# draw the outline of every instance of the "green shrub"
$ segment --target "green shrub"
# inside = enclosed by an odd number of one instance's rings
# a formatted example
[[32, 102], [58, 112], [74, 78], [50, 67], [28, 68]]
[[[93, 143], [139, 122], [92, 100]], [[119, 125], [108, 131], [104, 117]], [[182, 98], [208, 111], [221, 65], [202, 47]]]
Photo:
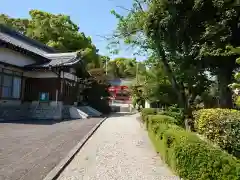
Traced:
[[185, 123], [183, 123], [184, 121], [184, 117], [182, 112], [178, 112], [168, 111], [161, 111], [163, 112], [158, 112], [159, 115], [165, 115], [175, 118], [177, 120], [176, 124], [181, 126]]
[[183, 111], [183, 109], [178, 107], [177, 105], [171, 105], [173, 106], [169, 106], [167, 109], [167, 111], [173, 112], [182, 113]]
[[153, 132], [153, 130], [149, 128], [149, 135], [156, 149], [162, 156], [165, 161], [178, 175], [184, 179], [189, 180], [240, 180], [240, 163], [237, 159], [221, 150], [209, 144], [202, 140], [196, 135], [181, 128], [173, 124], [160, 124], [159, 122], [157, 131]]
[[235, 100], [235, 103], [238, 108], [240, 108], [240, 96], [237, 96]]
[[223, 109], [217, 108], [215, 109], [203, 109], [196, 112], [194, 116], [195, 116], [195, 129], [196, 129], [198, 133], [202, 134], [211, 141], [219, 145], [220, 147], [237, 156], [239, 156], [240, 150], [240, 111], [235, 110], [231, 109]]
[[177, 122], [177, 120], [172, 117], [164, 115], [148, 115], [148, 121], [147, 119], [146, 124], [147, 128], [155, 128], [156, 131], [157, 129], [160, 123], [161, 124], [176, 124]]
[[174, 118], [170, 116], [164, 115], [149, 115], [148, 118], [148, 122], [153, 124], [154, 123], [161, 124], [159, 123], [163, 124], [162, 123], [172, 124], [176, 124], [177, 122], [178, 121]]
[[143, 108], [141, 111], [142, 120], [145, 122], [146, 120], [147, 122], [148, 115], [153, 115], [157, 113], [157, 110], [154, 108]]

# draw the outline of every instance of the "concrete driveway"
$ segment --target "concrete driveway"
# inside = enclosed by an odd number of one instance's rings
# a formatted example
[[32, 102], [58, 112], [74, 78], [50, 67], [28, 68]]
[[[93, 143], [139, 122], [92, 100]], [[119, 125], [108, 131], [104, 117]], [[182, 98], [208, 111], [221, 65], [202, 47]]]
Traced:
[[58, 123], [53, 121], [29, 121], [14, 123], [0, 123], [0, 180], [42, 180], [68, 153], [101, 119], [99, 118], [90, 118], [92, 119], [78, 120], [66, 121]]

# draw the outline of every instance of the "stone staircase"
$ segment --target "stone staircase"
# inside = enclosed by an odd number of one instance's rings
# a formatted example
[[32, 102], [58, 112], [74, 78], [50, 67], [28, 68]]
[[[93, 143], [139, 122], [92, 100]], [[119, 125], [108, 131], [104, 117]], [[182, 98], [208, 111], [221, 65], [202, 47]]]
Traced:
[[52, 106], [51, 106], [47, 104], [32, 105], [30, 104], [22, 104], [20, 105], [1, 105], [0, 108], [0, 121], [17, 121], [33, 119], [58, 119], [62, 119], [62, 108], [60, 105]]
[[91, 117], [98, 117], [102, 116], [102, 113], [89, 106], [81, 106], [75, 107], [77, 106], [72, 106], [64, 105], [62, 109], [62, 118], [65, 119], [85, 119]]
[[41, 104], [37, 104], [31, 105], [33, 104], [10, 105], [0, 105], [0, 122], [12, 121], [31, 120], [37, 119], [42, 120], [47, 120], [74, 119], [85, 119], [89, 117], [99, 117], [103, 114], [102, 113], [89, 106], [81, 106], [79, 107], [67, 105], [63, 105], [63, 106], [60, 104], [52, 106], [46, 103], [39, 103]]
[[69, 110], [71, 106], [64, 105], [62, 109], [62, 119], [71, 119], [71, 116]]
[[29, 112], [31, 111], [31, 107], [30, 106], [26, 104], [22, 104], [21, 106], [19, 105], [12, 106], [10, 105], [1, 105], [0, 108], [0, 121], [7, 121], [18, 120], [22, 120], [31, 118], [31, 116]]
[[32, 118], [35, 119], [62, 119], [62, 107], [60, 105], [52, 106], [51, 106], [47, 104], [37, 104], [39, 105], [32, 106], [30, 113]]
[[103, 114], [93, 108], [89, 106], [78, 106], [80, 107], [76, 107], [78, 108], [85, 113], [90, 117], [98, 117], [102, 115]]

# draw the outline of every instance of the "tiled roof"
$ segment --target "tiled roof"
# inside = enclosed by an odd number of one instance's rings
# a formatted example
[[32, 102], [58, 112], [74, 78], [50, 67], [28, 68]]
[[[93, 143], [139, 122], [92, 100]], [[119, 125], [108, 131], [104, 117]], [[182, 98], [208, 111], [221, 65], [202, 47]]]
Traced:
[[0, 32], [0, 39], [8, 43], [21, 48], [29, 51], [34, 53], [35, 54], [42, 56], [43, 56], [44, 52], [45, 54], [46, 52], [38, 48], [33, 46], [26, 43], [24, 43], [20, 40], [16, 39], [9, 35], [4, 33]]
[[29, 51], [41, 56], [46, 53], [52, 53], [56, 52], [54, 49], [39, 42], [29, 38], [21, 33], [11, 29], [5, 26], [0, 24], [0, 40], [4, 41], [5, 42], [21, 48]]
[[37, 41], [31, 39], [20, 33], [5, 26], [0, 24], [0, 40], [7, 43], [20, 48], [31, 52], [41, 57], [42, 57], [43, 62], [42, 60], [41, 64], [38, 63], [26, 66], [27, 67], [46, 67], [53, 66], [51, 67], [58, 66], [66, 66], [74, 64], [80, 61], [80, 60], [77, 56], [77, 52], [69, 53], [57, 53], [54, 49], [43, 44]]
[[52, 66], [50, 67], [59, 66], [68, 66], [76, 63], [80, 61], [81, 59], [77, 57], [77, 53], [73, 52], [75, 53], [59, 53], [49, 54], [45, 54], [46, 57], [51, 60], [50, 62], [38, 65], [30, 65], [27, 67], [48, 67]]

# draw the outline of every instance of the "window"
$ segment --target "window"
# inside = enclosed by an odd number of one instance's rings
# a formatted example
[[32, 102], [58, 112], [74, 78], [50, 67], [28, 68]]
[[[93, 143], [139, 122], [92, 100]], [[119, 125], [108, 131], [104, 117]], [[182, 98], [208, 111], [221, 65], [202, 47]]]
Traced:
[[13, 98], [20, 98], [21, 88], [21, 78], [19, 77], [14, 77], [13, 80]]
[[13, 80], [12, 76], [7, 75], [3, 75], [2, 91], [2, 97], [9, 98], [7, 97], [11, 97], [12, 93], [12, 78]]
[[0, 86], [1, 92], [0, 94], [2, 98], [10, 98], [19, 99], [21, 95], [21, 77], [19, 75], [21, 74], [5, 69], [4, 68], [3, 73], [0, 73]]

